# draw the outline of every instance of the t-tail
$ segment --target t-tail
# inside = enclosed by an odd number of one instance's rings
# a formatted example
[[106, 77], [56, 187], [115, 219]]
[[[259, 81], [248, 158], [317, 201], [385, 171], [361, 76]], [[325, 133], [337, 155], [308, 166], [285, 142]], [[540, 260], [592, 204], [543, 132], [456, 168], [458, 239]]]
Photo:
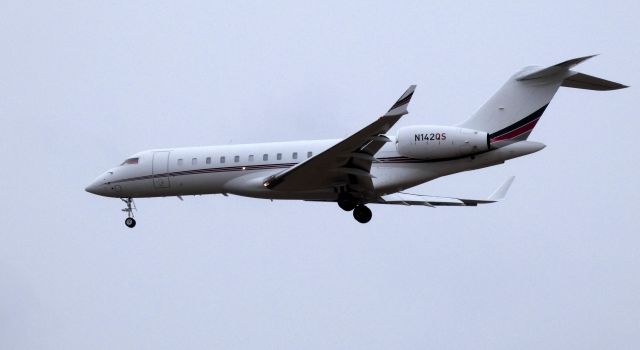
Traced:
[[575, 66], [596, 55], [572, 59], [549, 67], [527, 67], [514, 75], [475, 113], [468, 119], [458, 126], [488, 132], [491, 148], [497, 148], [518, 141], [526, 140], [539, 120], [560, 86], [575, 88], [601, 91], [621, 89], [628, 86], [570, 70]]

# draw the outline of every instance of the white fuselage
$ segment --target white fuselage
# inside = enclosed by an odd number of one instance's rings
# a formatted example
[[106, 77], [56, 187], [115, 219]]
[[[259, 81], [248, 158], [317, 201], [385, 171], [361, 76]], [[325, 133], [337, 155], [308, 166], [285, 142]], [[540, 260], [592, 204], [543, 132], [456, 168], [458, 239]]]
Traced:
[[[279, 199], [335, 200], [340, 188], [330, 188], [314, 191], [297, 192], [272, 190], [263, 186], [264, 180], [270, 176], [293, 166], [327, 149], [340, 141], [336, 139], [197, 147], [157, 149], [140, 152], [130, 157], [131, 163], [125, 163], [102, 174], [86, 190], [101, 196], [127, 198], [174, 196], [226, 193], [258, 198]], [[395, 139], [391, 140], [376, 155], [371, 170], [372, 179], [376, 193], [380, 195], [398, 192], [445, 175], [500, 164], [506, 160], [532, 153], [544, 148], [543, 144], [527, 141], [522, 141], [474, 155], [442, 160], [420, 160], [401, 156], [396, 150]]]

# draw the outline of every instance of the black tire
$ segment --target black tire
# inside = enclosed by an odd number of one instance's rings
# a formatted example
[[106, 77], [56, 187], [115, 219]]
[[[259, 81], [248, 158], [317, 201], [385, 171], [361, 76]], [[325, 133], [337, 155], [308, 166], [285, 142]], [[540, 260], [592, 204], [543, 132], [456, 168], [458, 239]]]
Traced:
[[125, 225], [130, 228], [132, 228], [136, 226], [136, 220], [132, 218], [129, 218], [125, 219]]
[[349, 197], [340, 197], [337, 202], [340, 208], [344, 210], [345, 211], [349, 211], [354, 210], [354, 209], [357, 205], [357, 203], [353, 198]]
[[367, 223], [371, 220], [372, 216], [372, 212], [371, 211], [367, 206], [363, 205], [360, 205], [354, 208], [353, 215], [355, 219], [355, 220], [361, 223]]

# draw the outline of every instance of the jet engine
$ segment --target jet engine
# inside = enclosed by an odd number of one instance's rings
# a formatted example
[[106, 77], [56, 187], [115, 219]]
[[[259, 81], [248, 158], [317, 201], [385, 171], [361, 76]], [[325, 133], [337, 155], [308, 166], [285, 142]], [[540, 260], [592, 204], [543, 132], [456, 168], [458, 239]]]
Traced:
[[416, 159], [429, 160], [452, 158], [476, 154], [482, 152], [489, 150], [489, 135], [485, 132], [463, 128], [448, 126], [417, 125], [413, 126], [404, 127], [398, 130], [396, 141], [396, 148], [398, 153], [403, 156]]

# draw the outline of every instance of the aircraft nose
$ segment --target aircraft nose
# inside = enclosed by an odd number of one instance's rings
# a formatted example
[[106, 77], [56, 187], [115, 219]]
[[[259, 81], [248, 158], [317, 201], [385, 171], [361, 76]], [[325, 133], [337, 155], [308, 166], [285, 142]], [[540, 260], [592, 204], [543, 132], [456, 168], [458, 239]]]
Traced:
[[109, 194], [108, 192], [107, 183], [106, 185], [107, 178], [110, 173], [111, 172], [107, 172], [107, 173], [101, 175], [85, 188], [85, 191], [96, 195], [105, 196]]
[[95, 181], [85, 188], [85, 192], [86, 191], [93, 194], [99, 194], [99, 186]]
[[104, 185], [101, 183], [102, 182], [97, 180], [89, 184], [85, 189], [85, 191], [97, 195], [103, 195], [103, 189]]

